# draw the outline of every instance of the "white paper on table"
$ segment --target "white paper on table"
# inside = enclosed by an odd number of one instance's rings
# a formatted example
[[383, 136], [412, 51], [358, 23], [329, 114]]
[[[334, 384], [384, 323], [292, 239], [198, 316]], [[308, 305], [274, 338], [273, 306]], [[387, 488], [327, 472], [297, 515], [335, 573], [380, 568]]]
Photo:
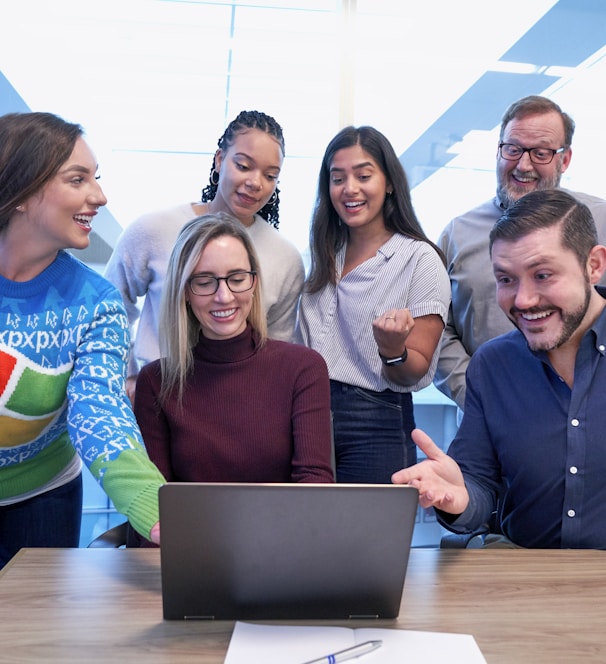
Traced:
[[446, 661], [450, 664], [487, 664], [475, 640], [471, 635], [378, 628], [365, 628], [353, 629], [348, 627], [267, 625], [237, 622], [234, 629], [224, 664], [301, 664], [309, 660], [322, 657], [369, 640], [382, 640], [383, 644], [379, 649], [350, 661], [354, 664], [393, 664], [400, 661], [410, 664], [442, 664]]

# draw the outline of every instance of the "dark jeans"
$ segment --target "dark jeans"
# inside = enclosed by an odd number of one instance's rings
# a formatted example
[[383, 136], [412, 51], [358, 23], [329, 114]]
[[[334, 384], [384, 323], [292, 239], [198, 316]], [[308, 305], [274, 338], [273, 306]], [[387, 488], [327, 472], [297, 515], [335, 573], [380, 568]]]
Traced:
[[337, 482], [382, 484], [391, 482], [391, 474], [417, 462], [416, 447], [409, 434], [415, 427], [411, 394], [390, 391], [376, 392], [331, 380], [331, 407], [333, 415], [333, 425]]
[[80, 475], [65, 485], [22, 502], [0, 507], [0, 569], [23, 547], [78, 547], [79, 543], [82, 511], [82, 477]]

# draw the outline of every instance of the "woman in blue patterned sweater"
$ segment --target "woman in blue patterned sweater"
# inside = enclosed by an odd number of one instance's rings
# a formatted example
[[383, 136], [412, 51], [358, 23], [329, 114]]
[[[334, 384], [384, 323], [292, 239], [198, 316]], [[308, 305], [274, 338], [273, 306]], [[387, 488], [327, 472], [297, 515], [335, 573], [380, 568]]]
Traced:
[[49, 113], [16, 113], [0, 116], [0, 568], [23, 546], [78, 547], [82, 502], [81, 466], [83, 460], [118, 509], [127, 516], [135, 529], [146, 537], [159, 542], [158, 488], [165, 480], [149, 459], [125, 392], [125, 366], [128, 350], [128, 325], [121, 298], [113, 286], [64, 250], [87, 248], [94, 216], [107, 201], [97, 181], [95, 157], [84, 139], [82, 128]]

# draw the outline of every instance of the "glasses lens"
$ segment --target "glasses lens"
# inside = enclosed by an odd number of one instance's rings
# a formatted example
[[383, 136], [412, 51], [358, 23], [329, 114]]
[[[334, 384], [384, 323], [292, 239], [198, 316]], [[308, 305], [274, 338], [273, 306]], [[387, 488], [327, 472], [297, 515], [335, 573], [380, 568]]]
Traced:
[[504, 159], [512, 160], [516, 160], [520, 158], [523, 152], [522, 148], [516, 145], [512, 144], [501, 144], [501, 154]]
[[226, 280], [227, 284], [231, 291], [235, 293], [247, 291], [253, 286], [253, 275], [249, 272], [240, 272], [229, 275]]
[[218, 287], [218, 281], [215, 277], [209, 276], [199, 276], [191, 279], [190, 282], [190, 287], [193, 293], [197, 295], [210, 295], [215, 293]]
[[536, 163], [543, 164], [550, 163], [553, 158], [553, 151], [548, 149], [539, 148], [535, 148], [530, 151], [530, 156], [532, 161]]

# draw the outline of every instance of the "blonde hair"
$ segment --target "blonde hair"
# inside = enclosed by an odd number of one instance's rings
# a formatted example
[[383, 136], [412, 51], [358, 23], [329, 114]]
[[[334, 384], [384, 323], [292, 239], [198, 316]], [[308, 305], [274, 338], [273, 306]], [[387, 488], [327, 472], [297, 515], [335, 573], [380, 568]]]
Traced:
[[160, 305], [160, 324], [159, 337], [161, 356], [162, 385], [159, 398], [162, 403], [177, 389], [177, 399], [181, 404], [187, 376], [193, 369], [193, 348], [198, 342], [200, 331], [199, 321], [188, 306], [185, 295], [189, 279], [209, 242], [224, 236], [234, 237], [242, 243], [248, 255], [252, 272], [256, 273], [256, 287], [253, 293], [251, 309], [247, 319], [256, 333], [258, 346], [263, 345], [267, 338], [267, 321], [262, 299], [259, 261], [251, 240], [244, 226], [230, 215], [221, 212], [214, 214], [207, 214], [196, 218], [186, 224], [181, 231], [171, 253]]

